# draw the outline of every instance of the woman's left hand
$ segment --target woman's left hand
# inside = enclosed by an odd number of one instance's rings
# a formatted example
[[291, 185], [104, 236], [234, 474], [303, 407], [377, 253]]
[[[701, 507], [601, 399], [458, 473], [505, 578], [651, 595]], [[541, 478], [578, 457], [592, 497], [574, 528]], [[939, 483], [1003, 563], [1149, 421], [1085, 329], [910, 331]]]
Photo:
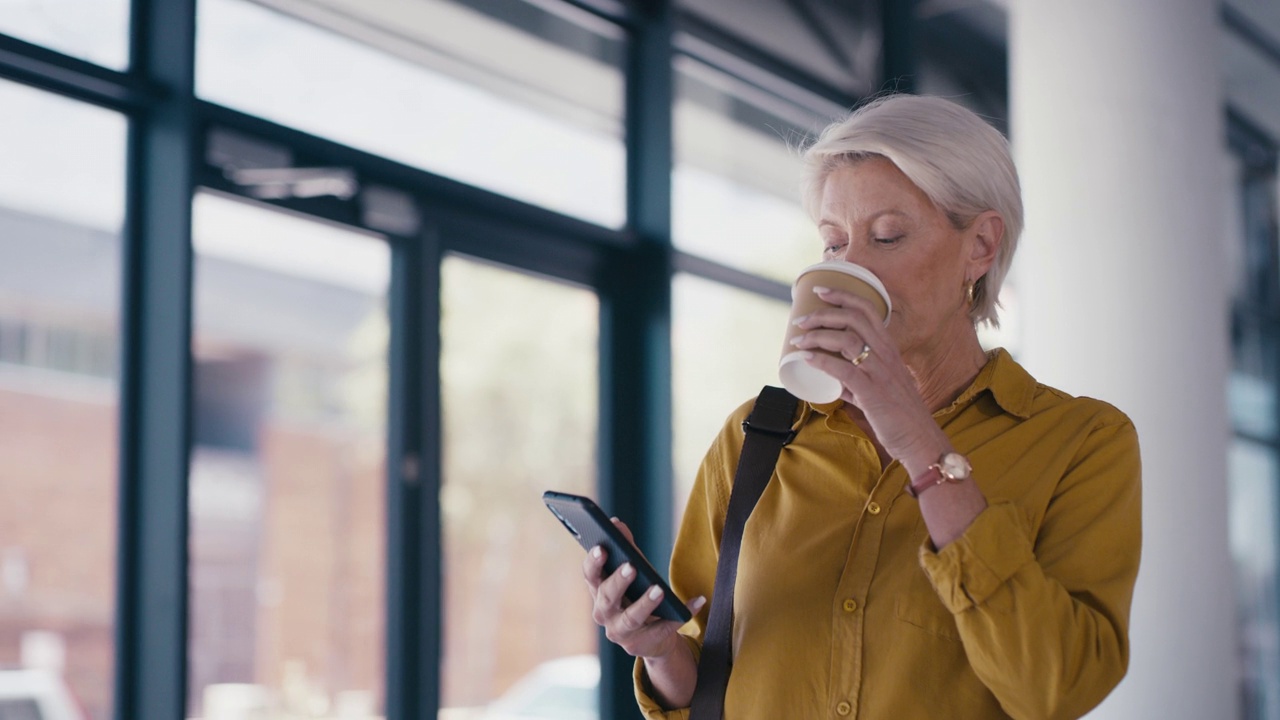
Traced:
[[[839, 354], [841, 359], [814, 352], [808, 363], [838, 379], [843, 386], [842, 399], [861, 410], [879, 442], [891, 456], [902, 461], [913, 455], [927, 458], [931, 463], [949, 443], [922, 400], [916, 379], [901, 357], [897, 345], [888, 333], [874, 305], [866, 299], [845, 291], [829, 289], [817, 295], [831, 305], [803, 317], [796, 325], [807, 331], [793, 342], [797, 349], [806, 350], [824, 349]], [[855, 365], [865, 348], [870, 351]]]
[[[815, 311], [797, 324], [807, 331], [795, 345], [802, 349], [824, 349], [840, 354], [841, 358], [815, 353], [807, 362], [838, 379], [844, 387], [841, 398], [861, 409], [876, 439], [888, 454], [900, 462], [911, 479], [916, 478], [953, 446], [937, 424], [921, 394], [921, 384], [927, 389], [928, 378], [917, 379], [901, 357], [897, 346], [886, 330], [873, 305], [865, 299], [846, 292], [831, 290], [819, 294], [820, 298], [834, 306]], [[921, 495], [920, 508], [935, 548], [941, 549], [958, 538], [987, 505], [985, 497], [975, 482], [946, 483]], [[855, 365], [865, 348], [870, 351]]]

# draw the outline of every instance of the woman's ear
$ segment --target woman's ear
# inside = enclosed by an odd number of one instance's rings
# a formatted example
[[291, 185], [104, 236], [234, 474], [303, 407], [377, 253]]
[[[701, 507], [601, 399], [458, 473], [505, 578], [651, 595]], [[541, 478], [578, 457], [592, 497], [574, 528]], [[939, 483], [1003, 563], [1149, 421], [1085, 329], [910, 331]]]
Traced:
[[971, 225], [971, 244], [968, 257], [969, 271], [968, 277], [979, 278], [986, 274], [994, 263], [1000, 249], [1005, 229], [1002, 216], [994, 210], [988, 210], [978, 215]]

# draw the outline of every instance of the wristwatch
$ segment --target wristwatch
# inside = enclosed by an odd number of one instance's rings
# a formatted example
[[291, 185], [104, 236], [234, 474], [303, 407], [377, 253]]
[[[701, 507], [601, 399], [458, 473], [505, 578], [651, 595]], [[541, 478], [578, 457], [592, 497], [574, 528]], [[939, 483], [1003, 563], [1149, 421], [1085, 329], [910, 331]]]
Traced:
[[905, 489], [911, 497], [918, 498], [920, 494], [929, 489], [944, 482], [959, 483], [969, 478], [971, 474], [971, 465], [966, 457], [956, 452], [947, 452], [941, 456], [938, 462], [930, 465], [920, 477], [911, 481]]

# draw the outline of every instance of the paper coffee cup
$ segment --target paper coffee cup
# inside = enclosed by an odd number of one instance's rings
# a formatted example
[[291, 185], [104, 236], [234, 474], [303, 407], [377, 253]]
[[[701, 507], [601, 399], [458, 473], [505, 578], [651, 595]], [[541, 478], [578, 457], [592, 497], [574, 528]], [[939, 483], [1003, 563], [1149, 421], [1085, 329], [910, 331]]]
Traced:
[[[832, 307], [812, 291], [814, 287], [821, 286], [853, 293], [870, 300], [883, 315], [885, 326], [889, 323], [891, 304], [888, 293], [879, 279], [869, 270], [859, 265], [843, 261], [828, 261], [808, 267], [801, 272], [792, 289], [792, 304], [779, 365], [779, 377], [783, 387], [796, 397], [812, 403], [828, 403], [839, 399], [843, 387], [837, 379], [808, 364], [804, 358], [804, 351], [797, 350], [789, 341], [807, 331], [792, 324], [795, 319], [823, 308]], [[819, 349], [808, 350], [847, 360], [838, 354]]]

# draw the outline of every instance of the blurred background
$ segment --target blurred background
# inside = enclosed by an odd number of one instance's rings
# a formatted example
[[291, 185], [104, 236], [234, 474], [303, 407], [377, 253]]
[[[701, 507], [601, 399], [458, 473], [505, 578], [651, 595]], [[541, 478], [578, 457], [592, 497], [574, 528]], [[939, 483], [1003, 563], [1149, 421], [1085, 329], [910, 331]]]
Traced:
[[629, 660], [598, 638], [580, 576], [581, 551], [539, 502], [545, 488], [588, 494], [628, 522], [661, 568], [700, 458], [727, 414], [774, 377], [791, 278], [820, 256], [820, 241], [800, 205], [798, 148], [864, 97], [886, 90], [944, 95], [975, 110], [1011, 137], [1023, 179], [1029, 229], [1003, 296], [1003, 325], [982, 331], [987, 347], [1005, 346], [1043, 382], [1109, 400], [1133, 416], [1143, 442], [1146, 550], [1135, 604], [1130, 675], [1095, 717], [1280, 718], [1280, 383], [1280, 252], [1276, 174], [1280, 119], [1280, 7], [1267, 0], [1037, 3], [1011, 0], [0, 0], [0, 720], [169, 720], [635, 718]]

